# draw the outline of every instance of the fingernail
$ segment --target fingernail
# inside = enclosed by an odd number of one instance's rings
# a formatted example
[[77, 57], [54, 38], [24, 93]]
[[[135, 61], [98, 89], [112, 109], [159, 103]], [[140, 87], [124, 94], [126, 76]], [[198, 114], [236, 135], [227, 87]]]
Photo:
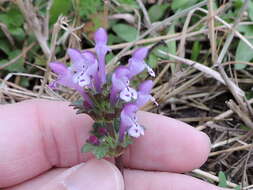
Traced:
[[105, 160], [98, 160], [94, 159], [89, 161], [80, 167], [65, 178], [63, 182], [64, 185], [67, 190], [84, 190], [82, 189], [89, 190], [123, 190], [124, 186], [123, 178], [121, 174], [117, 168], [112, 164], [109, 162]]

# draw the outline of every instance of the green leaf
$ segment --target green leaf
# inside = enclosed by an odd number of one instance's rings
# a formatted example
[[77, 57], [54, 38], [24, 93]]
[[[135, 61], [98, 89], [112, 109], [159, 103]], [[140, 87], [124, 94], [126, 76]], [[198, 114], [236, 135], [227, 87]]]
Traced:
[[248, 13], [249, 17], [251, 20], [252, 22], [253, 20], [253, 2], [251, 1], [249, 1], [248, 8]]
[[28, 87], [29, 85], [29, 78], [21, 78], [20, 85], [24, 87]]
[[161, 19], [164, 14], [166, 10], [169, 6], [169, 4], [164, 4], [158, 5], [160, 4], [156, 4], [152, 6], [151, 6], [148, 11], [148, 12], [151, 22], [159, 21], [157, 20]]
[[136, 28], [133, 27], [129, 25], [125, 24], [117, 24], [113, 26], [112, 29], [119, 37], [128, 42], [134, 41], [137, 37], [137, 33], [138, 33], [136, 29]]
[[139, 8], [138, 4], [137, 4], [136, 0], [119, 0], [117, 1], [121, 4], [124, 4], [132, 7], [133, 8]]
[[[172, 41], [167, 43], [168, 48], [168, 52], [174, 55], [176, 55], [177, 48], [176, 45], [176, 41]], [[168, 33], [166, 34], [175, 34], [175, 26], [173, 23], [169, 29]], [[169, 58], [169, 60], [174, 60], [171, 58]]]
[[148, 64], [153, 68], [155, 68], [157, 65], [158, 57], [153, 53], [151, 53], [148, 58]]
[[121, 146], [125, 148], [129, 145], [133, 143], [133, 138], [127, 135], [126, 135], [124, 139], [124, 142], [122, 142]]
[[12, 26], [19, 27], [23, 26], [24, 20], [23, 16], [18, 8], [18, 7], [13, 4], [9, 7], [11, 8], [6, 12], [4, 13], [0, 13], [0, 22], [1, 22], [5, 23], [8, 27], [8, 28]]
[[72, 6], [71, 0], [53, 0], [53, 3], [50, 10], [50, 24], [54, 24], [57, 20], [60, 15], [66, 15]]
[[94, 149], [94, 145], [87, 143], [82, 147], [82, 152], [90, 152]]
[[22, 28], [12, 27], [10, 27], [9, 30], [10, 32], [17, 40], [22, 41], [25, 39], [25, 33]]
[[234, 188], [236, 190], [241, 190], [241, 187], [239, 185]]
[[172, 5], [172, 9], [174, 12], [180, 9], [184, 9], [189, 7], [195, 4], [197, 4], [195, 3], [199, 0], [190, 0], [192, 1], [186, 0], [173, 0], [171, 7]]
[[[240, 39], [239, 45], [237, 47], [235, 56], [235, 60], [237, 61], [241, 61], [248, 62], [253, 58], [253, 54], [252, 51], [249, 51], [249, 48], [247, 44], [241, 40]], [[248, 65], [244, 64], [236, 64], [235, 67], [236, 70], [240, 70], [245, 68]], [[249, 32], [246, 32], [245, 35], [248, 36], [253, 35], [253, 33]], [[253, 39], [250, 39], [251, 44], [253, 44]]]
[[107, 63], [114, 58], [114, 55], [111, 51], [110, 53], [106, 55], [106, 63]]
[[221, 187], [227, 187], [226, 177], [224, 173], [225, 172], [220, 171], [218, 175], [219, 179], [219, 183], [218, 186]]
[[[23, 72], [25, 71], [24, 66], [24, 58], [22, 57], [20, 58], [13, 63], [7, 67], [5, 69], [11, 72]], [[9, 54], [8, 60], [1, 60], [0, 65], [3, 64], [4, 64], [13, 59], [19, 55], [21, 54], [21, 50], [16, 50], [9, 52], [8, 56]]]
[[89, 17], [89, 16], [98, 12], [102, 10], [103, 10], [103, 4], [101, 0], [81, 0], [79, 6], [79, 15], [82, 17]]
[[0, 50], [1, 50], [7, 55], [8, 55], [10, 51], [10, 47], [9, 43], [5, 40], [0, 39], [1, 43], [0, 44]]
[[108, 44], [110, 45], [120, 43], [123, 41], [121, 38], [113, 34], [109, 34], [108, 39]]
[[192, 60], [196, 61], [200, 53], [201, 47], [201, 45], [199, 41], [195, 41], [192, 48], [191, 60]]
[[95, 155], [97, 159], [100, 159], [106, 156], [106, 155], [109, 151], [109, 147], [102, 144], [103, 145], [94, 145], [87, 143], [82, 147], [82, 152], [91, 152]]

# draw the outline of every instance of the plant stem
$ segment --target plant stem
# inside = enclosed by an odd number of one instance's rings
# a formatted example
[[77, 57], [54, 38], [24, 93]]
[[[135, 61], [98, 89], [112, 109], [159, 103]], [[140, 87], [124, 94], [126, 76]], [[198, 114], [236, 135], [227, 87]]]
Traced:
[[115, 160], [115, 164], [116, 166], [120, 171], [123, 177], [124, 177], [124, 173], [123, 158], [121, 154], [120, 156], [116, 157]]

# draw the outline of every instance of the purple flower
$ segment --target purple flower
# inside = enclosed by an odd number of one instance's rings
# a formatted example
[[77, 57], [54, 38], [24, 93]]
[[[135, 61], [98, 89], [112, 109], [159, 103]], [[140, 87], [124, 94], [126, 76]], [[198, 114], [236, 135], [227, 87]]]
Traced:
[[95, 136], [93, 135], [91, 135], [91, 137], [90, 135], [87, 141], [87, 142], [92, 144], [95, 145], [99, 145], [100, 143], [99, 139]]
[[54, 88], [53, 89], [58, 87], [58, 85], [63, 85], [63, 86], [71, 88], [77, 90], [83, 97], [86, 102], [90, 105], [92, 105], [92, 102], [89, 97], [81, 87], [77, 84], [73, 82], [72, 77], [73, 79], [73, 74], [70, 68], [68, 68], [65, 64], [58, 62], [51, 62], [49, 65], [52, 71], [57, 74], [57, 79], [51, 83], [49, 85], [50, 88]]
[[82, 87], [87, 87], [87, 86], [91, 88], [93, 83], [92, 79], [94, 79], [97, 73], [98, 69], [98, 63], [93, 53], [92, 53], [88, 51], [81, 52], [75, 49], [73, 49], [69, 48], [67, 52], [70, 57], [72, 64], [70, 68], [73, 73], [73, 82], [77, 84]]
[[138, 109], [138, 107], [134, 104], [126, 104], [121, 112], [120, 119], [120, 124], [119, 137], [121, 142], [127, 132], [129, 136], [131, 136], [137, 138], [142, 135], [144, 135], [144, 131], [143, 127], [139, 125], [136, 117], [136, 113]]
[[103, 136], [108, 134], [108, 130], [107, 129], [103, 127], [104, 128], [100, 128], [99, 127], [98, 132], [101, 136], [102, 134]]
[[106, 32], [105, 29], [101, 28], [100, 28], [95, 32], [94, 39], [96, 44], [95, 45], [95, 50], [97, 55], [99, 66], [98, 65], [99, 69], [98, 76], [99, 77], [101, 88], [102, 86], [102, 85], [106, 83], [106, 79], [105, 62], [105, 56], [108, 51], [110, 51], [109, 47], [105, 44], [107, 44], [108, 37]]
[[154, 77], [155, 77], [155, 74], [151, 67], [146, 64], [144, 60], [146, 57], [148, 53], [148, 48], [144, 47], [140, 48], [138, 48], [133, 54], [131, 58], [129, 59], [128, 68], [130, 72], [128, 76], [130, 78], [134, 77], [135, 76], [140, 73], [146, 68], [151, 76]]
[[112, 86], [110, 94], [110, 102], [113, 104], [117, 101], [118, 97], [118, 96], [123, 100], [126, 102], [128, 102], [132, 100], [133, 99], [137, 99], [137, 93], [133, 88], [129, 87], [130, 82], [129, 81], [129, 77], [128, 79], [129, 72], [128, 68], [123, 66], [119, 66], [112, 75]]
[[139, 85], [138, 92], [138, 97], [135, 103], [136, 106], [141, 107], [143, 106], [150, 100], [156, 104], [157, 105], [159, 104], [156, 102], [154, 97], [150, 95], [153, 85], [153, 81], [149, 80], [148, 80], [146, 81], [145, 81]]

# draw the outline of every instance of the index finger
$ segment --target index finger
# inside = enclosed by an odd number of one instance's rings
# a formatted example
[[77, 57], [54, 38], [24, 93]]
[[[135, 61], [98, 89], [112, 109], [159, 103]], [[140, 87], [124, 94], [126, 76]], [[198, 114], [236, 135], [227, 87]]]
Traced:
[[[92, 155], [88, 153], [81, 153], [81, 148], [88, 136], [88, 133], [93, 122], [88, 115], [76, 115], [74, 110], [68, 106], [68, 103], [42, 100], [32, 100], [19, 103], [0, 107], [0, 132], [1, 136], [0, 141], [0, 187], [8, 186], [16, 184], [40, 174], [45, 171], [55, 166], [60, 167], [69, 167], [89, 159]], [[138, 117], [141, 122], [147, 129], [144, 136], [138, 139], [130, 148], [126, 154], [125, 159], [125, 165], [132, 168], [151, 170], [171, 171], [182, 172], [188, 171], [198, 167], [206, 160], [209, 152], [209, 140], [207, 136], [186, 124], [173, 119], [145, 112], [140, 112]]]

